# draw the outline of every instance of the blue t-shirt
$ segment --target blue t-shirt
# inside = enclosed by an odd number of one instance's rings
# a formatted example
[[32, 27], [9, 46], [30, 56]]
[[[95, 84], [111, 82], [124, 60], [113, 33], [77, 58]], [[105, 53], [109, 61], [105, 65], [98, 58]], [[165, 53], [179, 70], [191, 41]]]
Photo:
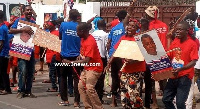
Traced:
[[1, 26], [0, 27], [0, 40], [2, 41], [3, 39], [3, 47], [1, 53], [0, 51], [0, 56], [8, 56], [10, 47], [9, 44], [8, 32], [8, 28], [5, 24]]
[[115, 47], [115, 45], [119, 40], [125, 33], [125, 29], [122, 22], [119, 23], [119, 24], [112, 28], [112, 29], [109, 34], [108, 39], [112, 40], [111, 41], [111, 44], [110, 49], [108, 55], [109, 53], [109, 56], [110, 58], [115, 50], [114, 45]]
[[69, 22], [65, 22], [61, 23], [61, 25], [59, 31], [61, 35], [62, 33], [61, 51], [61, 56], [64, 57], [75, 57], [80, 55], [80, 44], [81, 40], [77, 34], [77, 28], [76, 30], [78, 23], [76, 22], [71, 21]]
[[[27, 19], [25, 18], [17, 18], [19, 19], [15, 20], [14, 24], [10, 27], [13, 28], [17, 29], [17, 27], [19, 20], [27, 21]], [[37, 23], [33, 20], [31, 20], [27, 22], [35, 23], [35, 24]]]

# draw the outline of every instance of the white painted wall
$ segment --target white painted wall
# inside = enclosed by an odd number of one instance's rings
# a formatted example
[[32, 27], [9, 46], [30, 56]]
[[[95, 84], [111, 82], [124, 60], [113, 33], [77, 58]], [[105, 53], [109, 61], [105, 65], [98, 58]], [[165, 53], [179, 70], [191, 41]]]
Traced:
[[10, 20], [9, 9], [9, 5], [12, 4], [17, 4], [21, 3], [22, 4], [26, 4], [27, 3], [26, 0], [0, 0], [0, 3], [4, 3], [6, 6], [6, 12], [7, 20], [9, 21]]
[[[32, 6], [35, 11], [37, 15], [36, 23], [40, 25], [42, 27], [44, 20], [44, 13], [57, 13], [58, 16], [60, 16], [63, 11], [63, 5], [43, 5], [40, 3], [38, 4], [32, 4]], [[94, 16], [94, 12], [95, 13], [98, 15], [100, 15], [100, 3], [98, 2], [88, 2], [85, 4], [75, 4], [73, 7], [73, 9], [77, 9], [82, 15], [82, 21], [85, 22]]]
[[196, 4], [196, 11], [200, 16], [200, 1], [197, 1]]
[[26, 0], [0, 0], [0, 3], [6, 3], [13, 4], [17, 4], [21, 3], [26, 4]]

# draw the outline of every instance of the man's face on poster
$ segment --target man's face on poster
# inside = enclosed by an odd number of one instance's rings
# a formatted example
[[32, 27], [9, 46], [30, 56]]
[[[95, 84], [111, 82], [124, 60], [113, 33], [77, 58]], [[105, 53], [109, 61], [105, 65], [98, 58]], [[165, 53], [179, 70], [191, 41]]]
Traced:
[[142, 41], [143, 46], [146, 50], [148, 54], [153, 55], [157, 55], [156, 46], [152, 38], [148, 35], [145, 36], [147, 37], [142, 37], [141, 41]]

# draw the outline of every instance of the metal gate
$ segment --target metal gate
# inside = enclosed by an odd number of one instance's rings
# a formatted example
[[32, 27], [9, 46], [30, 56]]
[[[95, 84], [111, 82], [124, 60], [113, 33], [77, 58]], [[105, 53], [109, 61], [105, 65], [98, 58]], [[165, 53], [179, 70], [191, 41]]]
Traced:
[[[146, 0], [149, 1], [150, 1], [149, 5], [151, 5], [155, 4], [159, 9], [159, 17], [158, 19], [164, 22], [168, 25], [169, 25], [170, 21], [171, 21], [175, 18], [180, 16], [184, 11], [190, 7], [194, 7], [195, 9], [195, 0], [189, 0], [184, 3], [179, 3], [179, 4], [175, 2], [177, 0], [167, 0], [171, 2], [163, 2], [166, 0], [158, 0], [159, 1], [164, 1], [162, 2], [155, 2], [156, 0]], [[120, 10], [127, 10], [130, 3], [131, 2], [122, 2], [115, 0], [111, 2], [110, 2], [107, 0], [101, 2], [101, 8], [100, 13], [101, 17], [105, 19], [106, 22], [110, 22], [114, 19], [115, 13], [116, 13]], [[148, 2], [140, 2], [145, 0], [142, 0], [139, 2], [136, 2], [134, 7], [133, 16], [137, 19], [138, 19], [145, 15], [145, 14], [144, 10], [148, 7], [147, 3]], [[173, 5], [171, 4], [169, 3], [173, 3]]]

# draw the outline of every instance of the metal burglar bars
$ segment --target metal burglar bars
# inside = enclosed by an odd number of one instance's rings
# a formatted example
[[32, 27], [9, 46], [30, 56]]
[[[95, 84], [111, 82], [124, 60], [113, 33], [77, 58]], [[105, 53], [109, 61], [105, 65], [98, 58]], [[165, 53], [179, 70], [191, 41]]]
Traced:
[[[195, 4], [197, 0], [137, 0], [135, 4], [133, 13], [132, 13], [135, 18], [138, 19], [145, 15], [145, 14], [144, 10], [150, 5], [156, 5], [159, 9], [159, 20], [163, 21], [164, 22], [169, 25], [170, 21], [171, 21], [177, 17], [179, 17], [184, 11], [190, 7], [194, 7], [195, 9]], [[101, 9], [100, 13], [102, 18], [104, 18], [106, 22], [111, 22], [114, 18], [116, 13], [120, 10], [127, 10], [129, 5], [132, 1], [133, 0], [100, 0], [101, 4]], [[110, 31], [110, 28], [109, 29]]]

